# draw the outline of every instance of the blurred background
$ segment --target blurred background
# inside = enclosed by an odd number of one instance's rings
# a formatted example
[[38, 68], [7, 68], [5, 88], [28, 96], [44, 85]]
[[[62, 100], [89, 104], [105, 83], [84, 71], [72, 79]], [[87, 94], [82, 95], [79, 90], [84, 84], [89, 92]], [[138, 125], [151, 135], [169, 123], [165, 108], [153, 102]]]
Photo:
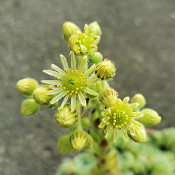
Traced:
[[103, 33], [99, 47], [99, 51], [107, 58], [111, 59], [115, 64], [117, 68], [116, 76], [110, 83], [112, 87], [118, 91], [121, 98], [128, 96], [132, 97], [136, 93], [140, 93], [144, 94], [147, 100], [147, 106], [157, 110], [163, 118], [162, 123], [155, 128], [160, 129], [175, 126], [175, 24], [175, 0], [148, 0], [144, 1], [136, 0], [87, 0], [71, 0], [73, 1], [63, 0], [0, 0], [0, 85], [1, 85], [0, 98], [0, 175], [53, 175], [58, 165], [65, 156], [60, 155], [57, 149], [57, 139], [66, 131], [58, 127], [54, 119], [54, 111], [43, 108], [38, 113], [33, 116], [22, 116], [20, 113], [20, 106], [24, 98], [16, 89], [16, 82], [20, 79], [28, 77], [34, 78], [39, 81], [47, 76], [41, 71], [44, 69], [49, 69], [51, 64], [54, 63], [61, 66], [59, 55], [61, 53], [68, 58], [69, 52], [68, 47], [62, 36], [62, 26], [65, 21], [71, 21], [75, 23], [83, 29], [85, 23], [90, 23], [97, 20], [100, 25]]

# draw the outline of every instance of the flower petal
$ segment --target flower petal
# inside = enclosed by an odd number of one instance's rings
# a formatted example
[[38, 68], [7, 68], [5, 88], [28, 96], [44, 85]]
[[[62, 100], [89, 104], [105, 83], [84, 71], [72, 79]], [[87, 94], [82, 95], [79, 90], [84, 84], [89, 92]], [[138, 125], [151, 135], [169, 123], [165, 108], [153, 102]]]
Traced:
[[126, 132], [125, 128], [122, 129], [123, 135], [125, 142], [128, 142], [127, 132]]
[[75, 72], [76, 68], [76, 63], [75, 56], [73, 51], [71, 51], [71, 67]]
[[61, 54], [60, 56], [63, 67], [68, 70], [69, 68], [66, 58]]
[[82, 105], [82, 106], [86, 106], [86, 101], [84, 96], [81, 91], [78, 95], [80, 102]]
[[137, 103], [132, 103], [130, 106], [130, 108], [134, 109], [138, 106], [140, 105]]
[[61, 110], [65, 105], [66, 104], [69, 97], [68, 94], [64, 99], [60, 107]]
[[106, 123], [103, 122], [102, 121], [98, 127], [100, 128], [104, 128], [102, 127], [106, 126]]
[[67, 74], [64, 72], [64, 71], [54, 64], [52, 64], [51, 67], [55, 70], [59, 72], [60, 74], [65, 75]]
[[50, 102], [50, 104], [53, 104], [57, 102], [63, 97], [65, 96], [65, 92], [64, 91], [62, 92], [53, 98]]
[[74, 111], [76, 106], [76, 95], [74, 93], [71, 98], [71, 111]]
[[89, 28], [87, 24], [86, 23], [84, 27], [85, 33], [85, 35], [89, 35]]
[[95, 69], [96, 65], [95, 64], [93, 65], [87, 70], [86, 71], [84, 74], [86, 76], [90, 75], [93, 71]]
[[120, 129], [114, 129], [113, 138], [114, 143], [116, 143], [117, 138], [119, 130]]
[[93, 41], [93, 44], [96, 45], [99, 43], [100, 39], [100, 37], [99, 36], [95, 36], [96, 39]]
[[84, 56], [83, 60], [82, 60], [79, 68], [79, 72], [82, 73], [87, 63], [87, 56]]
[[87, 83], [90, 84], [92, 84], [96, 82], [97, 80], [97, 79], [96, 75], [92, 75], [91, 77], [87, 79]]
[[58, 83], [54, 80], [41, 80], [42, 83], [52, 85], [58, 85]]
[[89, 89], [90, 88], [85, 88], [84, 91], [89, 94], [92, 95], [97, 96], [99, 94], [93, 90]]
[[56, 94], [62, 91], [61, 88], [56, 88], [52, 90], [49, 91], [49, 93], [48, 91], [46, 95], [51, 95]]
[[60, 76], [60, 74], [58, 72], [50, 70], [43, 70], [43, 72], [49, 75], [56, 77]]
[[123, 100], [123, 104], [127, 104], [129, 102], [130, 98], [129, 97], [125, 97]]

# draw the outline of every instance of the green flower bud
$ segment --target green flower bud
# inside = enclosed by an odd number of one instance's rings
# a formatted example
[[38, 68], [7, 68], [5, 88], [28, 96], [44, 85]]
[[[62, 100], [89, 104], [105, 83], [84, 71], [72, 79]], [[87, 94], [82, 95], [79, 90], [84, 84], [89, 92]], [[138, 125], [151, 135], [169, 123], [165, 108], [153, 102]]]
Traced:
[[41, 86], [36, 89], [35, 90], [33, 94], [33, 98], [34, 98], [36, 102], [42, 105], [48, 105], [50, 101], [51, 101], [54, 96], [55, 95], [48, 95], [48, 92], [53, 89], [48, 86]]
[[131, 125], [133, 127], [128, 127], [127, 131], [129, 136], [130, 136], [130, 138], [136, 142], [145, 142], [146, 140], [146, 132], [144, 127], [140, 122], [134, 121], [133, 122]]
[[57, 145], [59, 150], [61, 154], [65, 154], [69, 153], [72, 149], [70, 142], [70, 135], [65, 135], [61, 137], [60, 137], [58, 141], [58, 144]]
[[137, 118], [137, 120], [147, 126], [151, 126], [159, 124], [161, 120], [161, 118], [158, 113], [154, 110], [147, 108], [146, 108], [140, 112], [144, 113], [143, 114], [143, 116]]
[[86, 144], [85, 148], [88, 149], [89, 149], [93, 148], [93, 143], [94, 141], [91, 135], [88, 135], [87, 143]]
[[109, 60], [105, 59], [104, 61], [100, 62], [98, 66], [96, 67], [95, 72], [95, 73], [99, 79], [104, 80], [110, 80], [115, 74], [115, 67], [113, 63]]
[[17, 82], [17, 88], [20, 93], [26, 96], [31, 96], [34, 90], [37, 88], [38, 84], [36, 80], [29, 78], [24, 78], [26, 79], [22, 79]]
[[36, 103], [34, 99], [26, 99], [28, 100], [24, 100], [21, 107], [21, 111], [22, 115], [33, 115], [34, 114], [39, 110], [40, 106], [40, 105]]
[[92, 33], [98, 36], [100, 36], [102, 32], [101, 31], [99, 24], [95, 21], [89, 24], [89, 29], [90, 33]]
[[78, 151], [83, 149], [86, 145], [88, 138], [87, 133], [82, 130], [78, 130], [78, 129], [74, 131], [71, 135], [71, 144], [73, 149]]
[[107, 107], [111, 107], [115, 105], [117, 101], [117, 97], [118, 95], [116, 91], [114, 89], [110, 88], [106, 88], [102, 90], [99, 94], [99, 98], [103, 105]]
[[74, 23], [67, 21], [69, 22], [65, 22], [63, 25], [63, 32], [65, 40], [68, 42], [70, 37], [77, 31], [81, 31], [80, 30], [77, 25], [74, 24]]
[[82, 127], [85, 128], [89, 127], [90, 126], [90, 122], [88, 117], [84, 118], [81, 120]]
[[75, 111], [72, 112], [69, 104], [67, 104], [67, 105], [62, 108], [63, 109], [58, 109], [57, 113], [55, 115], [56, 123], [57, 121], [58, 125], [62, 127], [63, 128], [67, 128], [73, 126], [77, 120], [78, 115], [77, 114]]
[[139, 110], [145, 106], [146, 102], [145, 97], [141, 94], [136, 94], [131, 100], [132, 103], [138, 103], [139, 104], [135, 109], [135, 111]]
[[89, 52], [87, 56], [88, 60], [91, 64], [96, 64], [103, 59], [103, 57], [101, 53], [99, 52]]

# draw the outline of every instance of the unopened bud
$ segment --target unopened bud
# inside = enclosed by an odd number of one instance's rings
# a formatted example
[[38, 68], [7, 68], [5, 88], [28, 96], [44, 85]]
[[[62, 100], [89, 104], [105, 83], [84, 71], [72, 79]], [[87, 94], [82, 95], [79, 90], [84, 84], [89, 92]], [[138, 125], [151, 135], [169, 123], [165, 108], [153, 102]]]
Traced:
[[93, 143], [94, 141], [91, 135], [88, 135], [87, 143], [86, 144], [85, 148], [88, 149], [89, 149], [93, 148]]
[[69, 22], [65, 22], [63, 25], [63, 32], [65, 40], [68, 42], [70, 37], [78, 30], [79, 32], [80, 30], [77, 25], [74, 24], [74, 23], [67, 21]]
[[65, 135], [61, 137], [60, 137], [58, 141], [58, 144], [57, 145], [59, 150], [61, 154], [65, 154], [69, 153], [72, 149], [70, 142], [70, 135]]
[[56, 123], [57, 121], [58, 125], [62, 127], [63, 128], [67, 128], [73, 126], [77, 120], [78, 115], [77, 114], [75, 111], [72, 112], [69, 104], [65, 105], [62, 109], [58, 109], [57, 113], [55, 115]]
[[42, 105], [48, 105], [50, 101], [51, 101], [54, 96], [55, 95], [48, 95], [48, 92], [53, 89], [48, 86], [41, 86], [36, 89], [35, 90], [33, 94], [33, 98], [34, 98], [36, 102]]
[[78, 151], [83, 149], [86, 145], [86, 144], [88, 137], [87, 138], [87, 133], [82, 130], [78, 130], [78, 129], [74, 131], [71, 135], [71, 144], [73, 149]]
[[95, 35], [100, 36], [102, 32], [101, 31], [99, 24], [95, 21], [89, 24], [89, 29], [90, 33], [93, 33]]
[[95, 73], [99, 79], [104, 80], [110, 80], [115, 74], [115, 67], [113, 63], [109, 60], [107, 60], [107, 59], [99, 63], [95, 70]]
[[40, 106], [40, 105], [36, 103], [34, 99], [26, 99], [28, 100], [24, 100], [21, 107], [21, 111], [22, 115], [33, 115], [34, 114], [39, 110]]
[[101, 53], [99, 52], [89, 52], [88, 56], [87, 54], [88, 61], [92, 64], [96, 64], [103, 59], [103, 57]]
[[103, 105], [107, 107], [111, 107], [115, 105], [117, 101], [117, 97], [118, 95], [116, 91], [114, 89], [110, 88], [106, 88], [102, 90], [99, 94], [99, 98]]
[[140, 122], [134, 121], [131, 125], [131, 127], [128, 127], [127, 132], [128, 130], [128, 136], [129, 134], [130, 138], [136, 142], [145, 142], [146, 140], [146, 132], [144, 127]]
[[151, 126], [159, 124], [161, 122], [161, 118], [158, 113], [154, 110], [147, 108], [146, 108], [140, 112], [144, 113], [143, 114], [143, 116], [137, 118], [137, 120], [147, 126]]
[[146, 102], [145, 97], [141, 94], [137, 94], [132, 98], [131, 102], [134, 103], [138, 103], [139, 104], [135, 109], [135, 111], [139, 110], [145, 106]]
[[37, 81], [31, 78], [24, 78], [26, 79], [22, 79], [17, 82], [17, 88], [20, 93], [26, 96], [31, 96], [33, 92], [37, 87], [38, 85]]

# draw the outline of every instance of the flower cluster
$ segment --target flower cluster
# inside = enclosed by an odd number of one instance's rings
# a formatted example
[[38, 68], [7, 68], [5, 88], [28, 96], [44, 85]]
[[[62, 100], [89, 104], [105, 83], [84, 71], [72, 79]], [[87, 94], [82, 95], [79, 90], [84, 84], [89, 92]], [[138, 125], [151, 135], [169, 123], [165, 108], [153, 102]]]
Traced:
[[[55, 78], [41, 81], [44, 85], [38, 85], [36, 80], [29, 78], [23, 79], [17, 82], [17, 90], [28, 98], [22, 103], [21, 112], [24, 115], [32, 115], [39, 111], [40, 105], [57, 108], [55, 115], [55, 120], [60, 127], [69, 129], [69, 133], [61, 137], [58, 142], [58, 146], [60, 153], [65, 154], [73, 150], [78, 151], [84, 149], [89, 149], [94, 147], [94, 151], [97, 151], [100, 157], [101, 152], [98, 152], [100, 148], [108, 147], [108, 141], [111, 141], [111, 135], [115, 143], [120, 129], [126, 142], [128, 140], [128, 136], [133, 140], [137, 142], [145, 142], [146, 136], [145, 126], [150, 126], [158, 124], [161, 120], [161, 118], [157, 112], [148, 108], [143, 109], [146, 103], [145, 97], [141, 94], [136, 94], [132, 99], [130, 104], [129, 97], [125, 97], [122, 101], [118, 96], [118, 92], [117, 92], [109, 86], [108, 81], [114, 77], [116, 69], [112, 61], [106, 58], [97, 50], [101, 35], [101, 29], [97, 22], [93, 22], [88, 25], [85, 23], [84, 32], [83, 34], [78, 26], [71, 22], [65, 22], [63, 26], [63, 34], [70, 47], [71, 65], [68, 65], [67, 59], [62, 54], [60, 57], [63, 67], [63, 69], [54, 64], [51, 65], [52, 70], [43, 70], [43, 72]], [[115, 166], [116, 153], [112, 153], [111, 164]], [[86, 116], [88, 109], [92, 109], [88, 114], [93, 114]], [[103, 157], [100, 163], [105, 161]], [[103, 130], [98, 128], [104, 128], [104, 133]], [[104, 134], [107, 138], [105, 141]]]

